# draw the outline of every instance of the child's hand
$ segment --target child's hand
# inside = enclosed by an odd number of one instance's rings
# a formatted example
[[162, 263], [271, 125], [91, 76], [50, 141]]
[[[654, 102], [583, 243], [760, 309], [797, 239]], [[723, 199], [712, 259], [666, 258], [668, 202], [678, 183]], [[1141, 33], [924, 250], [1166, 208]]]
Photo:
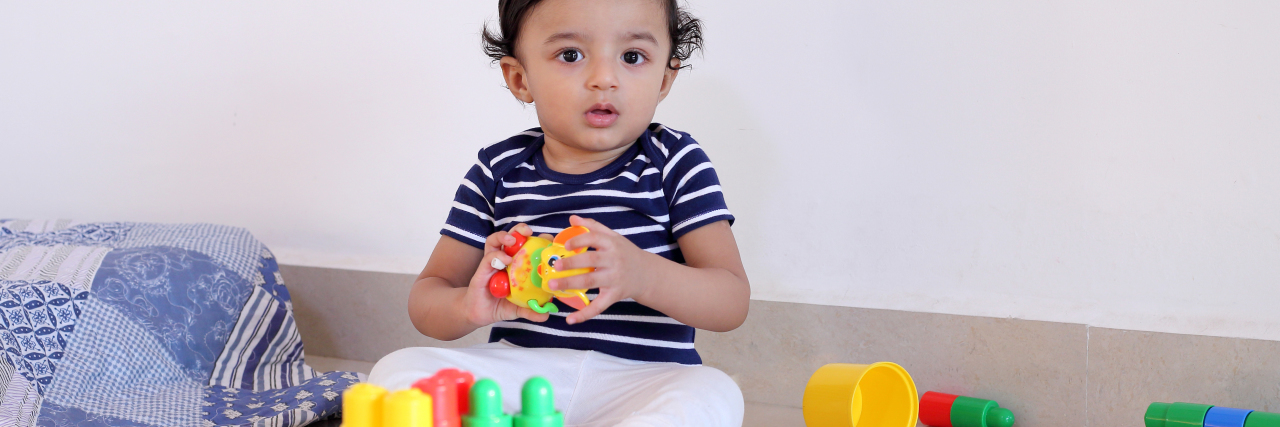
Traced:
[[[492, 275], [512, 262], [512, 257], [503, 252], [502, 247], [506, 245], [514, 245], [517, 240], [504, 230], [491, 234], [486, 240], [484, 252], [481, 262], [469, 283], [464, 299], [467, 320], [472, 324], [481, 327], [497, 322], [522, 318], [537, 322], [543, 322], [549, 318], [549, 314], [540, 314], [526, 307], [520, 307], [503, 298], [494, 297], [488, 290], [488, 281]], [[522, 223], [514, 227], [511, 231], [527, 236], [532, 234], [531, 228]], [[499, 261], [501, 266], [494, 263], [495, 260]]]
[[566, 249], [573, 250], [579, 248], [590, 247], [596, 250], [561, 259], [555, 267], [559, 272], [579, 268], [595, 267], [594, 272], [548, 281], [547, 286], [554, 290], [599, 288], [599, 294], [588, 306], [566, 317], [567, 324], [580, 323], [596, 316], [613, 304], [624, 299], [642, 297], [652, 282], [653, 263], [665, 259], [640, 249], [625, 237], [596, 221], [574, 215], [569, 218], [572, 226], [586, 226], [591, 231], [573, 238], [566, 242]]

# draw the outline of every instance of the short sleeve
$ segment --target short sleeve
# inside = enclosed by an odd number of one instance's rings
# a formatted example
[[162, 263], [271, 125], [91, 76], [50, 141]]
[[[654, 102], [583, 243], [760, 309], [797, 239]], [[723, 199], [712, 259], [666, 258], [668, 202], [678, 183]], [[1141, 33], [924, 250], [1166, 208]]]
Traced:
[[717, 174], [708, 156], [696, 142], [686, 134], [681, 133], [663, 132], [669, 156], [663, 170], [663, 189], [668, 198], [672, 237], [677, 239], [689, 232], [705, 225], [724, 220], [732, 224], [735, 219], [728, 209], [724, 200]]
[[486, 238], [494, 231], [493, 218], [494, 180], [490, 169], [488, 156], [481, 150], [476, 164], [471, 167], [457, 189], [450, 212], [440, 233], [483, 250]]

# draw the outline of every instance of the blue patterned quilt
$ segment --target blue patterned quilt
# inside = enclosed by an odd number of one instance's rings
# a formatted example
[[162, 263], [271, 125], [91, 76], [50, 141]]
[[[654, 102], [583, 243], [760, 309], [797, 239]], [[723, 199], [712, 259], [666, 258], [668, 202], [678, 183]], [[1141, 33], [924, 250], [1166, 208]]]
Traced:
[[0, 385], [0, 426], [301, 426], [340, 411], [340, 392], [359, 378], [350, 372], [317, 373], [304, 363], [303, 346], [293, 318], [291, 302], [273, 255], [244, 229], [208, 224], [184, 225], [0, 220]]

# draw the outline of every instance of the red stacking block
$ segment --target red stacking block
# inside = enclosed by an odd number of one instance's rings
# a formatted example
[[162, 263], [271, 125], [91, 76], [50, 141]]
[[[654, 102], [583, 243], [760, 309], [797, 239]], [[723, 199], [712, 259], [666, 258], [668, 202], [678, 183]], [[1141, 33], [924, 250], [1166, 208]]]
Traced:
[[468, 372], [450, 368], [439, 370], [434, 376], [417, 381], [412, 387], [420, 390], [432, 397], [433, 407], [433, 427], [462, 427], [460, 415], [469, 412], [468, 402], [470, 389], [474, 382], [474, 377]]
[[954, 402], [959, 396], [943, 393], [928, 391], [921, 397], [919, 409], [919, 422], [927, 426], [938, 427], [952, 427], [951, 416], [951, 409]]

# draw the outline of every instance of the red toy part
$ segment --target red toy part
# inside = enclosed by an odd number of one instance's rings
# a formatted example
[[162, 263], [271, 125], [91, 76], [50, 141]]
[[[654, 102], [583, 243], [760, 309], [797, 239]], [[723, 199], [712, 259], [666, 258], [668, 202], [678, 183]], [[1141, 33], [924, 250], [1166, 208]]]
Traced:
[[517, 232], [513, 232], [509, 233], [516, 239], [516, 244], [509, 246], [504, 246], [503, 251], [509, 256], [515, 256], [524, 245], [528, 238], [525, 236]]
[[958, 396], [956, 395], [928, 391], [920, 398], [919, 413], [919, 422], [927, 426], [936, 427], [952, 427], [951, 416], [951, 408]]
[[458, 410], [458, 414], [465, 414], [469, 413], [469, 403], [470, 389], [474, 384], [475, 380], [472, 374], [468, 372], [452, 368], [448, 368], [437, 372], [437, 376], [443, 376], [453, 381], [456, 387]]
[[432, 397], [433, 427], [462, 427], [460, 415], [467, 413], [468, 406], [467, 402], [471, 386], [474, 382], [473, 376], [469, 373], [455, 369], [449, 368], [440, 370], [434, 375], [414, 383], [412, 387], [420, 390]]
[[506, 298], [510, 293], [510, 282], [508, 274], [505, 270], [501, 270], [494, 273], [490, 278], [488, 284], [489, 293], [498, 298]]

